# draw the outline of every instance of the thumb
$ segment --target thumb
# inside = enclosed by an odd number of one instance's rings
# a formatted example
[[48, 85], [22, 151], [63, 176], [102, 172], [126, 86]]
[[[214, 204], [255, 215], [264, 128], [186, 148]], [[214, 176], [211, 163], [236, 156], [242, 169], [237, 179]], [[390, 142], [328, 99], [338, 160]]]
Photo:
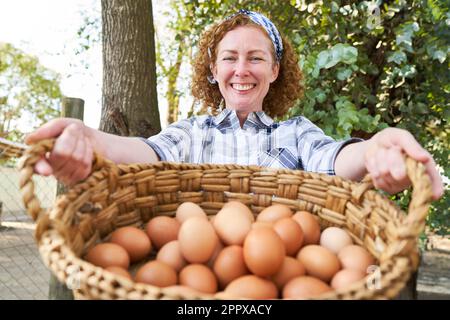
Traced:
[[31, 144], [45, 139], [58, 137], [68, 125], [77, 121], [76, 119], [64, 118], [60, 118], [58, 119], [54, 119], [48, 122], [33, 132], [26, 136], [25, 141], [26, 144]]

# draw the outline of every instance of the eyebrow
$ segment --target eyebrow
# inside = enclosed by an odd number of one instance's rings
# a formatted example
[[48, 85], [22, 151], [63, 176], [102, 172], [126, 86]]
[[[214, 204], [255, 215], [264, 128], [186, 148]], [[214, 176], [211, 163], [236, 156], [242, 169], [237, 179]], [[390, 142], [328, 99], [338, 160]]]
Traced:
[[[258, 53], [258, 52], [266, 54], [266, 51], [259, 49], [254, 49], [256, 50], [251, 50], [247, 52], [251, 54], [254, 53]], [[226, 49], [228, 50], [223, 50], [219, 53], [234, 53], [234, 54], [238, 52], [236, 50], [232, 50]]]

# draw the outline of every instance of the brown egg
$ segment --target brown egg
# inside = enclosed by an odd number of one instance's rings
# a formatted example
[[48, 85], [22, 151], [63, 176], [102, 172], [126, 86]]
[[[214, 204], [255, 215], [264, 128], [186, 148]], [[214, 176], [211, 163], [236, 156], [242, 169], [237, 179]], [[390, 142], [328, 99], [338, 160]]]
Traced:
[[206, 263], [212, 256], [219, 240], [213, 227], [208, 220], [200, 217], [192, 217], [184, 222], [181, 226], [178, 237], [181, 253], [186, 260], [191, 263]]
[[129, 272], [123, 268], [115, 266], [111, 266], [104, 269], [106, 270], [117, 275], [123, 276], [124, 277], [130, 280], [132, 280], [132, 278]]
[[205, 219], [208, 219], [206, 214], [202, 208], [199, 205], [192, 202], [182, 202], [178, 207], [176, 211], [176, 218], [180, 223], [181, 224], [189, 218], [196, 216], [197, 217], [201, 217]]
[[327, 227], [322, 233], [320, 237], [320, 245], [330, 250], [336, 254], [343, 248], [349, 245], [353, 244], [352, 238], [350, 236], [346, 231], [340, 228], [336, 227]]
[[335, 274], [331, 282], [331, 287], [337, 290], [338, 289], [344, 288], [364, 278], [366, 275], [365, 273], [359, 270], [355, 269], [344, 269]]
[[178, 240], [174, 240], [164, 245], [159, 251], [157, 255], [156, 260], [163, 262], [170, 266], [177, 272], [187, 265], [187, 262], [182, 255], [181, 252]]
[[177, 284], [177, 275], [174, 269], [168, 265], [160, 261], [150, 261], [142, 266], [137, 272], [135, 278], [136, 282], [144, 283], [160, 287], [164, 287], [171, 286]]
[[282, 295], [283, 299], [304, 299], [313, 298], [318, 296], [324, 293], [333, 290], [326, 283], [320, 280], [313, 277], [307, 276], [302, 276], [291, 279], [286, 285], [283, 290]]
[[301, 247], [303, 243], [303, 232], [301, 228], [298, 223], [291, 218], [281, 218], [274, 223], [273, 228], [283, 241], [286, 249], [286, 254], [290, 256], [295, 256]]
[[179, 221], [174, 218], [169, 217], [165, 216], [159, 216], [154, 218], [149, 221], [146, 227], [146, 231], [152, 243], [156, 249], [160, 249], [164, 245], [170, 241], [177, 240], [180, 227]]
[[259, 213], [257, 217], [257, 221], [263, 221], [274, 222], [282, 218], [290, 217], [292, 216], [292, 212], [290, 208], [288, 206], [280, 204], [275, 204], [273, 205], [268, 207], [263, 210]]
[[276, 299], [278, 296], [278, 292], [277, 288], [274, 283], [266, 279], [253, 275], [246, 275], [232, 281], [226, 288], [224, 292], [226, 297], [231, 298], [236, 298], [259, 299]]
[[305, 275], [305, 269], [301, 262], [295, 258], [286, 256], [282, 265], [281, 269], [274, 275], [272, 277], [273, 282], [277, 285], [278, 289], [281, 290], [287, 282], [296, 277]]
[[340, 252], [339, 250], [338, 257], [342, 265], [343, 269], [356, 269], [361, 271], [365, 273], [367, 272], [368, 267], [375, 264], [375, 260], [368, 251], [364, 248], [358, 245], [352, 245], [344, 247]]
[[225, 203], [225, 204], [222, 209], [227, 207], [231, 207], [236, 209], [243, 213], [248, 217], [251, 222], [253, 222], [255, 221], [255, 217], [249, 207], [242, 203], [238, 201], [232, 201]]
[[150, 239], [144, 231], [135, 227], [127, 226], [128, 227], [123, 227], [116, 230], [111, 234], [110, 242], [117, 244], [121, 246], [126, 250], [129, 255], [131, 264], [137, 262], [143, 259], [148, 256], [151, 251], [152, 247]]
[[213, 253], [211, 257], [208, 261], [207, 263], [208, 267], [212, 269], [214, 265], [216, 259], [220, 252], [223, 250], [224, 246], [220, 240], [218, 240], [217, 243], [216, 248], [215, 248]]
[[252, 229], [254, 229], [264, 227], [273, 228], [273, 224], [274, 224], [273, 222], [263, 221], [257, 221], [252, 224]]
[[128, 254], [126, 250], [122, 247], [116, 244], [112, 243], [102, 243], [93, 247], [87, 254], [85, 258], [88, 262], [100, 267], [106, 268], [110, 266], [116, 266], [128, 269], [130, 263], [130, 259]]
[[341, 266], [337, 257], [334, 253], [327, 249], [318, 245], [308, 245], [300, 250], [297, 257], [305, 268], [307, 274], [317, 278], [325, 282], [329, 282], [335, 274], [339, 271]]
[[314, 217], [311, 213], [304, 211], [299, 211], [291, 217], [299, 224], [303, 231], [304, 236], [303, 245], [318, 244], [320, 239], [320, 225], [318, 221]]
[[251, 230], [245, 240], [243, 248], [244, 252], [244, 260], [250, 271], [256, 275], [263, 277], [272, 275], [279, 271], [284, 260], [286, 250], [283, 242], [276, 232], [272, 229], [268, 228], [257, 228]]
[[225, 245], [243, 245], [244, 240], [251, 228], [251, 222], [248, 217], [241, 209], [234, 205], [222, 209], [218, 212], [214, 220], [214, 227], [219, 237]]
[[232, 245], [225, 248], [220, 252], [213, 266], [213, 270], [219, 282], [220, 287], [224, 288], [232, 281], [237, 278], [249, 273], [249, 271], [244, 261], [243, 251], [242, 247], [236, 245]]
[[204, 265], [200, 264], [190, 264], [181, 270], [179, 275], [180, 279], [180, 284], [194, 289], [195, 290], [206, 293], [216, 293], [218, 287], [217, 280], [213, 272], [209, 268]]

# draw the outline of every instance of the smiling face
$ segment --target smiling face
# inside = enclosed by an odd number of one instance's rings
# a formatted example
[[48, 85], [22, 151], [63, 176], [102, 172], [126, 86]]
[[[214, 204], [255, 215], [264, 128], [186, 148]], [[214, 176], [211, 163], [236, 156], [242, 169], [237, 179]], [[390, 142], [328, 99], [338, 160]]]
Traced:
[[271, 41], [266, 33], [255, 26], [240, 26], [226, 33], [223, 39], [219, 42], [217, 50], [217, 59], [215, 64], [212, 68], [212, 72], [218, 83], [220, 91], [224, 99], [227, 108], [235, 110], [240, 113], [247, 114], [250, 112], [261, 111], [264, 98], [267, 94], [270, 84], [277, 79], [279, 68], [279, 64], [274, 61], [274, 49]]

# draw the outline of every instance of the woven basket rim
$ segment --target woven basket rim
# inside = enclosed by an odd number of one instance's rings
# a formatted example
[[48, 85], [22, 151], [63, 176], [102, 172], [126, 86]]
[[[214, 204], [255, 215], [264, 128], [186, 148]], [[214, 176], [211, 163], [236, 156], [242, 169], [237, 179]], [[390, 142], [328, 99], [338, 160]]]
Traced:
[[[235, 176], [256, 174], [262, 178], [298, 178], [303, 180], [320, 181], [331, 188], [330, 194], [344, 190], [350, 193], [349, 200], [356, 204], [360, 204], [368, 198], [385, 207], [397, 211], [396, 217], [392, 218], [389, 225], [386, 229], [394, 239], [391, 244], [379, 257], [381, 271], [384, 277], [383, 287], [369, 292], [366, 281], [350, 287], [319, 296], [318, 299], [333, 299], [350, 297], [363, 298], [392, 298], [400, 291], [417, 265], [417, 252], [414, 247], [419, 233], [423, 228], [428, 206], [431, 201], [431, 190], [429, 179], [424, 179], [424, 167], [411, 159], [407, 159], [408, 172], [415, 188], [410, 205], [410, 215], [406, 216], [385, 196], [375, 191], [368, 178], [360, 183], [329, 175], [288, 169], [278, 169], [231, 164], [200, 164], [165, 162], [159, 162], [151, 164], [141, 164], [117, 165], [96, 155], [94, 165], [95, 169], [87, 179], [75, 185], [65, 194], [59, 197], [53, 209], [61, 213], [73, 200], [86, 194], [99, 183], [106, 183], [110, 191], [117, 187], [117, 179], [128, 174], [138, 174], [147, 170], [163, 171], [168, 175], [179, 175], [197, 173], [205, 175], [222, 173]], [[130, 281], [93, 265], [77, 256], [68, 242], [69, 237], [65, 224], [68, 217], [51, 218], [53, 212], [46, 213], [41, 210], [38, 201], [34, 195], [32, 177], [34, 164], [42, 155], [53, 147], [53, 141], [44, 141], [31, 147], [26, 151], [21, 163], [21, 187], [25, 205], [32, 218], [37, 221], [36, 236], [40, 251], [44, 261], [60, 281], [68, 283], [67, 266], [60, 266], [63, 262], [87, 271], [82, 282], [84, 286], [88, 286], [89, 278], [107, 279], [122, 289], [131, 290], [136, 298], [149, 297], [153, 299], [171, 298], [176, 299], [216, 299], [216, 297], [203, 294], [181, 294], [177, 296], [175, 291]], [[84, 287], [87, 291], [95, 289]], [[336, 191], [330, 186], [337, 186]]]

